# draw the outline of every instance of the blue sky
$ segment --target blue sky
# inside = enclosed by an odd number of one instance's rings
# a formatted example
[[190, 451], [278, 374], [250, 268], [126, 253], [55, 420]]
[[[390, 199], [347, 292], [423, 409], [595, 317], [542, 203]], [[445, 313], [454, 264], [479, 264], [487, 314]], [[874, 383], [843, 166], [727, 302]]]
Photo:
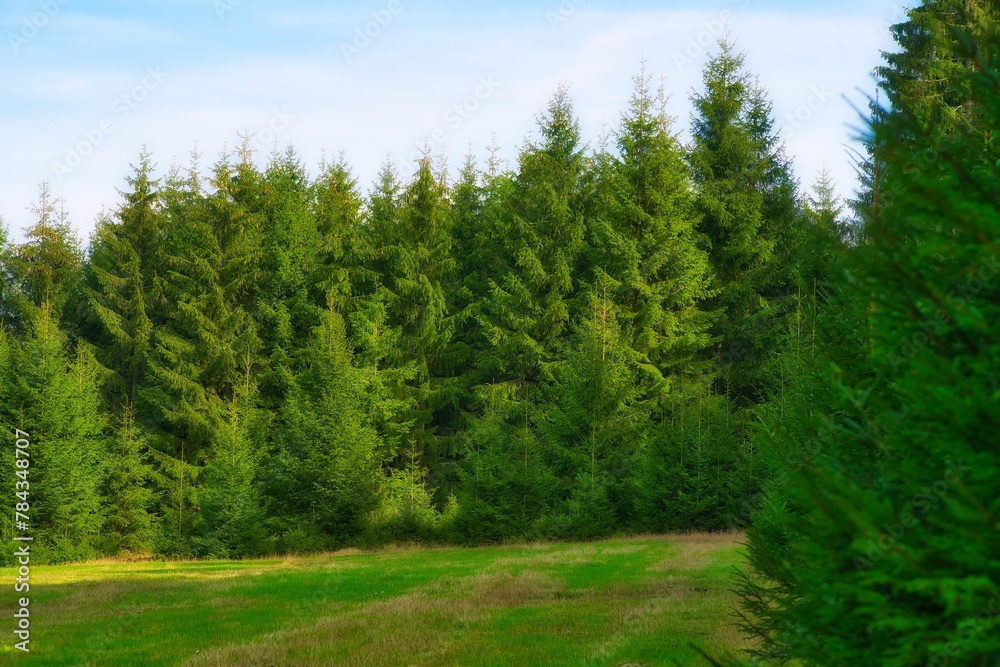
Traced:
[[902, 17], [900, 4], [887, 0], [844, 0], [838, 3], [779, 0], [638, 1], [558, 0], [463, 3], [422, 0], [365, 0], [346, 7], [323, 2], [243, 0], [175, 0], [168, 2], [57, 0], [6, 0], [0, 10], [0, 106], [0, 215], [15, 234], [33, 221], [29, 208], [44, 180], [65, 200], [75, 227], [86, 237], [103, 205], [113, 209], [124, 180], [144, 143], [164, 171], [174, 160], [186, 166], [190, 150], [198, 145], [205, 169], [243, 133], [251, 133], [263, 159], [273, 146], [294, 145], [312, 170], [323, 155], [343, 151], [366, 190], [381, 162], [390, 158], [404, 176], [412, 171], [412, 157], [427, 142], [456, 168], [468, 149], [483, 157], [494, 133], [502, 157], [511, 159], [534, 127], [534, 118], [558, 83], [569, 83], [586, 140], [595, 145], [604, 125], [616, 125], [642, 57], [650, 73], [664, 75], [677, 130], [684, 136], [689, 125], [691, 89], [698, 86], [707, 48], [724, 29], [734, 37], [774, 102], [775, 115], [801, 180], [808, 185], [825, 163], [845, 195], [853, 192], [853, 171], [845, 150], [859, 121], [851, 103], [862, 106], [881, 49], [892, 48], [887, 27]]

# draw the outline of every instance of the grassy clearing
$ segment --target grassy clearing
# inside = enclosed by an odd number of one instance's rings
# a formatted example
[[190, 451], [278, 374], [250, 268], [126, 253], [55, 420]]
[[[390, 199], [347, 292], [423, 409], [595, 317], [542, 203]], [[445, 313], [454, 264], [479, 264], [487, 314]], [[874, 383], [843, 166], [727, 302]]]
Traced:
[[[741, 535], [698, 535], [629, 538], [582, 544], [539, 544], [482, 548], [390, 549], [372, 553], [346, 551], [328, 555], [239, 562], [121, 563], [107, 562], [32, 568], [32, 654], [27, 657], [12, 647], [14, 591], [2, 595], [3, 640], [0, 665], [24, 658], [32, 665], [653, 665], [701, 664], [691, 644], [719, 651], [746, 645], [733, 626], [733, 567], [742, 564]], [[4, 580], [13, 581], [13, 568], [3, 569]]]

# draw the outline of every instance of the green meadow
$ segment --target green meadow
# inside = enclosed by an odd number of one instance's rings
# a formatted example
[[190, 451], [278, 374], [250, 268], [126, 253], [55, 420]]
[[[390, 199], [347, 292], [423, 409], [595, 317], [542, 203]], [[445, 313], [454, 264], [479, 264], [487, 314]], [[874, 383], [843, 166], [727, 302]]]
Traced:
[[[587, 543], [548, 543], [476, 548], [393, 548], [370, 552], [351, 550], [321, 555], [246, 561], [101, 562], [32, 568], [30, 656], [14, 649], [12, 640], [14, 591], [3, 596], [4, 642], [0, 662], [46, 665], [704, 665], [696, 647], [718, 654], [745, 646], [733, 616], [735, 572], [743, 563], [742, 535], [731, 533], [626, 538]], [[2, 576], [13, 581], [13, 568], [5, 568]]]

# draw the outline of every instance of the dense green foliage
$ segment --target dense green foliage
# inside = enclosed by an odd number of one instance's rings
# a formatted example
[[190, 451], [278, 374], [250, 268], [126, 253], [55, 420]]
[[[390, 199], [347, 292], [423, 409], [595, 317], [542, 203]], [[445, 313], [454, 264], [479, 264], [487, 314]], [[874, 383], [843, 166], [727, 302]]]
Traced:
[[[780, 363], [787, 391], [764, 410], [759, 440], [772, 473], [748, 539], [752, 569], [742, 585], [747, 627], [762, 640], [757, 652], [764, 659], [810, 665], [994, 665], [1000, 655], [1000, 479], [998, 436], [1000, 421], [1000, 213], [1000, 149], [995, 138], [1000, 116], [1000, 16], [995, 3], [927, 0], [892, 30], [899, 47], [876, 73], [884, 98], [874, 101], [862, 193], [857, 204], [857, 244], [826, 256], [838, 268], [799, 301], [803, 326]], [[808, 207], [817, 226], [828, 226], [830, 206], [821, 196]]]
[[151, 156], [143, 152], [113, 213], [100, 220], [85, 253], [45, 188], [24, 243], [3, 242], [3, 422], [33, 432], [35, 519], [53, 561], [101, 553], [236, 557], [402, 540], [479, 542], [560, 537], [591, 538], [621, 532], [733, 527], [745, 523], [761, 482], [747, 427], [753, 409], [778, 387], [766, 371], [788, 311], [785, 299], [796, 266], [780, 249], [796, 245], [809, 219], [774, 138], [768, 104], [728, 43], [705, 70], [705, 92], [697, 96], [693, 145], [683, 145], [643, 67], [611, 145], [594, 152], [583, 144], [568, 89], [557, 90], [511, 170], [468, 160], [454, 183], [427, 158], [405, 179], [388, 163], [365, 196], [342, 158], [310, 178], [293, 151], [273, 156], [261, 171], [248, 148], [221, 155], [206, 178], [194, 167], [157, 176]]

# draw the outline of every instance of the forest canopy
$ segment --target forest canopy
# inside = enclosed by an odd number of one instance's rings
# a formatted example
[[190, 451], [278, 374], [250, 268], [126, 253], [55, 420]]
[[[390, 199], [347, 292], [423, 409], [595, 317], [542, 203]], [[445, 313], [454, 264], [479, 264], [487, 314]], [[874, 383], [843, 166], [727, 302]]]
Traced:
[[824, 268], [804, 260], [841, 236], [840, 205], [827, 178], [812, 199], [802, 196], [776, 134], [768, 99], [733, 44], [722, 43], [704, 71], [704, 88], [693, 95], [692, 141], [683, 145], [665, 108], [666, 92], [642, 66], [611, 142], [595, 150], [583, 144], [568, 88], [557, 89], [514, 165], [466, 160], [456, 179], [428, 154], [403, 176], [388, 161], [365, 193], [343, 156], [310, 175], [292, 148], [260, 162], [249, 141], [202, 173], [196, 163], [159, 173], [152, 155], [142, 152], [113, 211], [100, 219], [86, 247], [73, 233], [66, 212], [44, 184], [23, 243], [3, 243], [3, 418], [34, 435], [35, 513], [42, 555], [55, 561], [111, 554], [237, 557], [399, 540], [445, 540], [475, 543], [534, 538], [589, 538], [621, 532], [732, 528], [748, 521], [762, 477], [748, 428], [754, 409], [774, 397], [780, 383], [774, 362], [789, 333], [789, 318], [801, 317], [825, 281]]

